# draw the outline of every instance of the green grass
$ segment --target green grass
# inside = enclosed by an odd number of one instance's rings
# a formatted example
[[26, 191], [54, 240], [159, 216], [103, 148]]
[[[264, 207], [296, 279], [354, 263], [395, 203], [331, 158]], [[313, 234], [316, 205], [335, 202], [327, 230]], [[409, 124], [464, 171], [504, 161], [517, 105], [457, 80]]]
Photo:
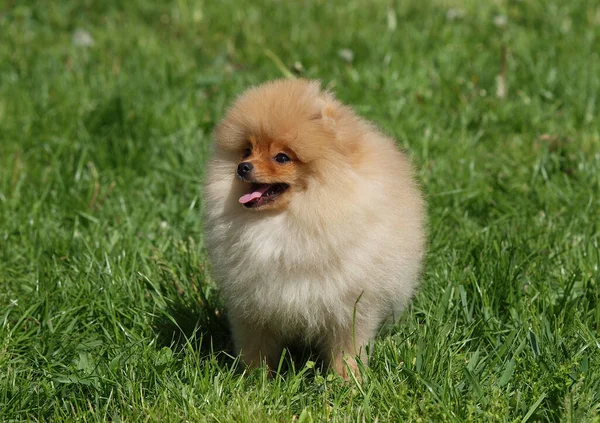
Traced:
[[[533, 1], [273, 1], [86, 1], [0, 3], [0, 421], [316, 421], [600, 421], [600, 6], [591, 0]], [[246, 376], [229, 352], [227, 327], [203, 250], [201, 181], [212, 129], [226, 107], [244, 87], [287, 74], [299, 62], [303, 76], [322, 79], [344, 101], [393, 135], [416, 163], [429, 202], [430, 250], [422, 288], [391, 335], [379, 339], [363, 382], [345, 383], [300, 361], [270, 380], [261, 369]], [[506, 52], [506, 98], [496, 96], [504, 48]], [[73, 34], [79, 29], [89, 32], [94, 42], [91, 46], [74, 45]], [[346, 47], [354, 53], [350, 64], [338, 54]]]

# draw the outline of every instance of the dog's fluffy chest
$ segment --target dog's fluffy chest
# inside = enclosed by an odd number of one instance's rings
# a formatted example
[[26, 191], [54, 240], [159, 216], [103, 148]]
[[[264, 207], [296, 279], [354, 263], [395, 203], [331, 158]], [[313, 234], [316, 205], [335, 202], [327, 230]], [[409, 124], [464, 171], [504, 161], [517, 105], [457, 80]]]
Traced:
[[231, 305], [238, 310], [243, 310], [247, 316], [267, 323], [271, 321], [291, 329], [306, 331], [310, 334], [317, 332], [317, 328], [347, 319], [347, 314], [352, 312], [353, 295], [358, 296], [361, 292], [351, 283], [359, 275], [350, 273], [348, 257], [338, 255], [341, 250], [335, 243], [341, 241], [329, 235], [297, 228], [281, 218], [257, 222], [242, 226], [225, 241], [221, 255], [222, 267], [226, 272], [221, 281], [222, 289], [226, 291]]

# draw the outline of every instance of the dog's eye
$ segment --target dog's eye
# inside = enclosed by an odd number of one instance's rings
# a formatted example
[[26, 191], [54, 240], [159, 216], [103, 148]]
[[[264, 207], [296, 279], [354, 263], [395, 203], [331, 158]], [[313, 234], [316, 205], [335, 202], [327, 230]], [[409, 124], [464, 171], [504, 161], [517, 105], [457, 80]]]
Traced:
[[243, 158], [245, 158], [249, 157], [252, 153], [252, 149], [249, 147], [247, 148], [246, 148], [243, 154]]
[[279, 163], [286, 163], [290, 161], [290, 157], [283, 153], [279, 153], [273, 158]]

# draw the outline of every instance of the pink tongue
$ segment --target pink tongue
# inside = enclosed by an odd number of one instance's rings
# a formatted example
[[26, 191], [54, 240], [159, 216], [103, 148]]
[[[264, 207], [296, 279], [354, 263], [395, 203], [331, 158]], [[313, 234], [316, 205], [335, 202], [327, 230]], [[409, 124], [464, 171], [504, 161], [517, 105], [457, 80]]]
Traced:
[[253, 200], [261, 197], [270, 187], [270, 185], [266, 184], [258, 186], [255, 190], [251, 192], [246, 194], [239, 198], [239, 202], [242, 204], [245, 204]]

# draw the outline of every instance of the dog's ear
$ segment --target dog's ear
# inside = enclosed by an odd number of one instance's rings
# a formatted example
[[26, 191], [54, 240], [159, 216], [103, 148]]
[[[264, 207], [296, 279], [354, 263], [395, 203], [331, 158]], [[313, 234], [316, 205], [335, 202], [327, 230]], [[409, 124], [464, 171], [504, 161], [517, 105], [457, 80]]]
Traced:
[[316, 101], [315, 113], [311, 116], [311, 120], [322, 120], [323, 124], [330, 129], [334, 130], [339, 116], [337, 103], [328, 93], [323, 96], [318, 98]]

